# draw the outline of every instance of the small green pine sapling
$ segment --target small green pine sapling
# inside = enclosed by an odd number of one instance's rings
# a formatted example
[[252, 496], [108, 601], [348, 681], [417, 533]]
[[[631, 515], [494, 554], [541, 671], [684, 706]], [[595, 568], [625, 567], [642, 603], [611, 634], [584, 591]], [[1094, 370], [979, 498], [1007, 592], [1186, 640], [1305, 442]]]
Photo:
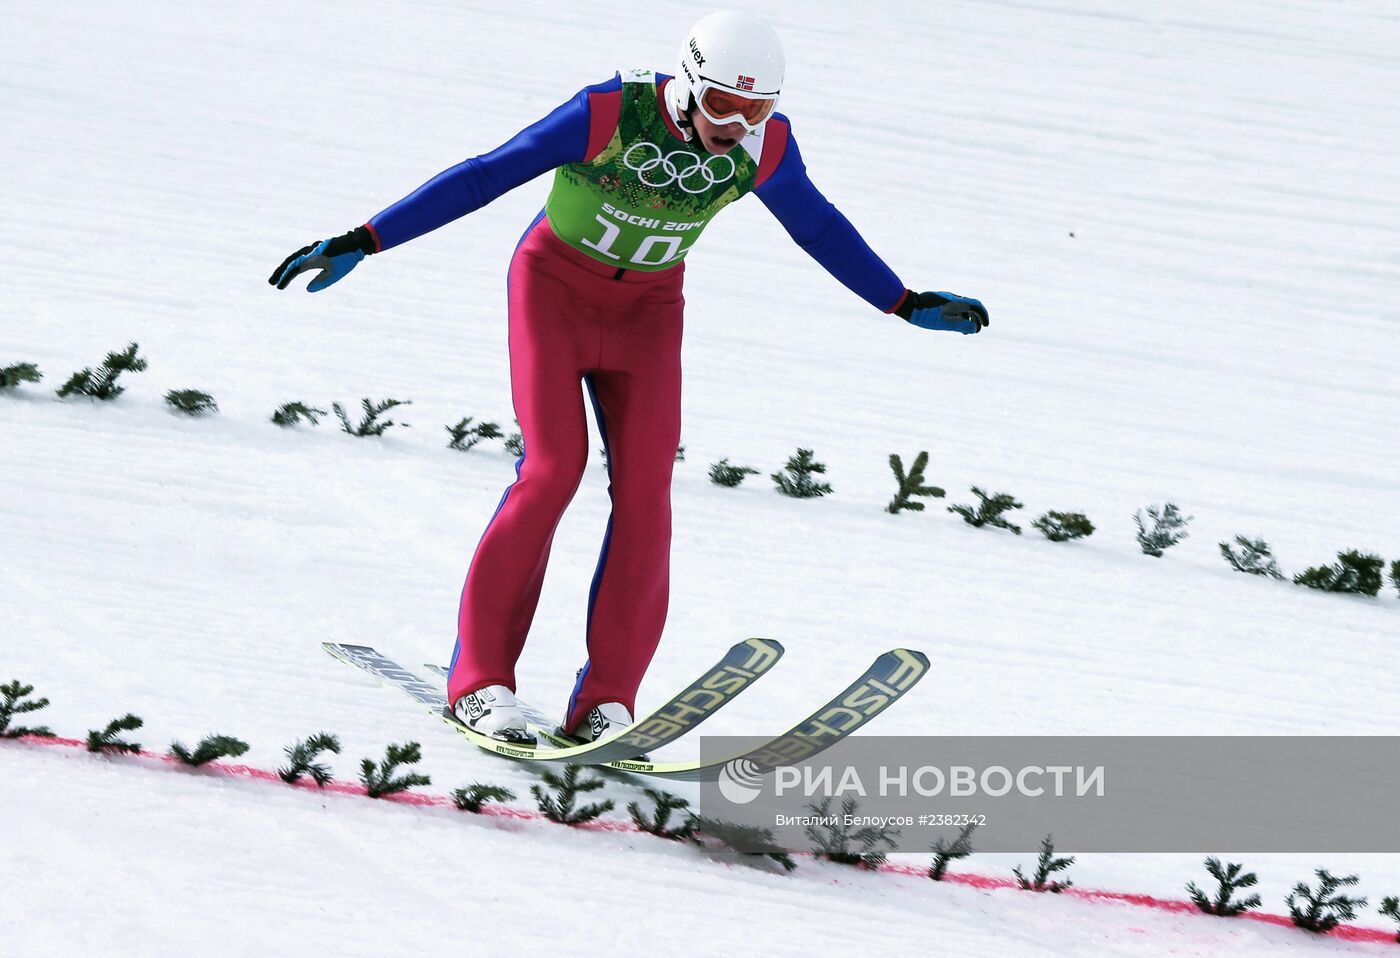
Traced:
[[467, 787], [454, 790], [452, 796], [454, 803], [458, 809], [479, 814], [488, 803], [512, 801], [516, 798], [515, 792], [503, 787], [478, 783], [473, 783]]
[[1257, 893], [1244, 898], [1232, 901], [1235, 892], [1241, 889], [1253, 887], [1257, 884], [1257, 877], [1254, 872], [1242, 873], [1243, 865], [1235, 862], [1224, 866], [1219, 859], [1213, 856], [1205, 859], [1205, 869], [1219, 884], [1214, 898], [1208, 897], [1193, 881], [1187, 883], [1186, 889], [1192, 900], [1202, 912], [1222, 917], [1233, 917], [1260, 906], [1262, 898]]
[[[634, 822], [640, 830], [662, 838], [674, 841], [697, 841], [698, 822], [695, 816], [689, 813], [690, 803], [685, 799], [653, 788], [642, 788], [652, 803], [652, 808], [646, 813], [637, 801], [629, 803], [627, 808]], [[673, 826], [671, 821], [673, 812], [686, 812], [685, 816], [679, 825]]]
[[169, 753], [185, 765], [196, 767], [204, 765], [211, 761], [227, 757], [237, 757], [247, 752], [249, 747], [245, 742], [234, 737], [221, 735], [211, 735], [202, 739], [192, 751], [176, 740], [170, 747]]
[[332, 409], [341, 421], [344, 432], [356, 437], [379, 436], [395, 425], [407, 428], [410, 424], [398, 423], [392, 420], [380, 421], [378, 417], [395, 407], [412, 404], [412, 400], [402, 401], [395, 399], [386, 399], [379, 402], [373, 402], [366, 397], [361, 400], [363, 415], [359, 424], [352, 425], [344, 409], [337, 403], [332, 403]]
[[948, 511], [962, 516], [965, 522], [975, 527], [991, 526], [1006, 529], [1020, 536], [1022, 532], [1020, 527], [1008, 521], [1002, 514], [1012, 509], [1019, 509], [1024, 506], [1010, 494], [1000, 493], [990, 496], [977, 486], [972, 486], [971, 491], [979, 498], [980, 502], [976, 509], [969, 505], [959, 504], [948, 507]]
[[828, 796], [819, 803], [808, 803], [814, 818], [824, 824], [809, 824], [803, 830], [812, 844], [813, 856], [834, 862], [874, 869], [886, 863], [888, 851], [895, 849], [900, 830], [885, 826], [867, 825], [856, 828], [847, 823], [852, 821], [857, 805], [855, 798], [847, 797], [842, 800], [841, 812], [837, 815], [831, 812], [832, 797]]
[[340, 755], [341, 748], [338, 737], [329, 733], [321, 732], [284, 748], [290, 764], [278, 770], [279, 777], [285, 782], [290, 784], [295, 782], [303, 775], [309, 775], [318, 787], [323, 787], [333, 778], [328, 765], [315, 761], [321, 753], [327, 751]]
[[970, 839], [978, 824], [974, 821], [962, 828], [957, 838], [949, 842], [942, 838], [938, 839], [930, 849], [935, 855], [927, 874], [929, 878], [936, 881], [943, 881], [950, 861], [968, 857], [973, 851]]
[[1239, 551], [1229, 543], [1221, 542], [1219, 546], [1222, 557], [1237, 571], [1248, 574], [1261, 575], [1275, 579], [1283, 579], [1284, 577], [1267, 543], [1261, 539], [1250, 539], [1242, 535], [1236, 535], [1233, 540]]
[[1147, 515], [1154, 521], [1150, 531], [1146, 526], [1140, 509], [1134, 517], [1138, 530], [1136, 536], [1143, 553], [1155, 557], [1161, 557], [1166, 550], [1189, 536], [1184, 527], [1194, 518], [1189, 516], [1183, 516], [1176, 504], [1169, 502], [1161, 507], [1154, 505], [1146, 507]]
[[[519, 458], [524, 455], [524, 444], [522, 432], [518, 428], [505, 439], [503, 444], [506, 451], [514, 457]], [[515, 422], [516, 426], [519, 427], [518, 418]]]
[[271, 419], [273, 423], [282, 427], [287, 427], [297, 424], [304, 418], [314, 426], [319, 425], [319, 418], [328, 414], [326, 410], [310, 407], [299, 401], [285, 403], [272, 414]]
[[1396, 589], [1398, 594], [1400, 594], [1400, 560], [1395, 560], [1390, 567], [1390, 574], [1392, 583]]
[[1366, 897], [1355, 898], [1338, 892], [1341, 888], [1353, 886], [1359, 882], [1359, 876], [1353, 875], [1342, 877], [1333, 876], [1325, 869], [1318, 869], [1314, 872], [1320, 882], [1316, 892], [1303, 882], [1297, 883], [1286, 899], [1292, 921], [1296, 926], [1318, 934], [1328, 933], [1343, 921], [1355, 920], [1358, 909], [1366, 907]]
[[129, 713], [122, 717], [112, 720], [103, 731], [89, 730], [86, 744], [89, 752], [116, 752], [139, 753], [141, 749], [140, 743], [127, 742], [117, 737], [119, 732], [139, 730], [143, 725], [143, 720], [134, 714]]
[[925, 485], [924, 471], [929, 457], [928, 451], [921, 451], [906, 474], [901, 457], [897, 454], [890, 454], [888, 462], [898, 484], [897, 491], [885, 510], [892, 514], [898, 514], [901, 510], [922, 511], [926, 504], [912, 500], [914, 496], [940, 498], [946, 494], [942, 488]]
[[1043, 841], [1038, 859], [1037, 868], [1033, 879], [1027, 879], [1023, 874], [1019, 865], [1012, 869], [1022, 890], [1058, 893], [1072, 886], [1072, 881], [1051, 880], [1050, 875], [1068, 869], [1075, 860], [1074, 856], [1055, 858], [1052, 835], [1047, 835]]
[[454, 425], [445, 427], [451, 437], [447, 447], [460, 451], [468, 451], [484, 440], [504, 438], [498, 424], [490, 421], [473, 424], [473, 417], [467, 416]]
[[164, 396], [166, 403], [176, 410], [191, 416], [195, 416], [218, 411], [217, 403], [209, 394], [196, 390], [170, 390]]
[[361, 765], [361, 780], [369, 797], [376, 798], [405, 791], [413, 786], [425, 786], [431, 784], [431, 777], [418, 773], [409, 773], [395, 777], [400, 766], [417, 764], [421, 759], [421, 748], [418, 742], [410, 742], [400, 746], [391, 744], [387, 747], [386, 758], [377, 764], [367, 757], [363, 759]]
[[92, 394], [94, 374], [90, 367], [74, 373], [56, 393], [61, 399], [73, 394], [88, 395]]
[[27, 736], [52, 738], [56, 736], [48, 726], [33, 727], [17, 726], [11, 727], [10, 723], [14, 716], [39, 710], [49, 706], [49, 699], [42, 697], [35, 700], [24, 701], [33, 692], [34, 686], [12, 680], [9, 684], [0, 685], [0, 696], [4, 697], [0, 704], [0, 738], [14, 739]]
[[683, 442], [678, 445], [678, 447], [674, 458], [674, 462], [681, 463], [686, 461], [686, 448]]
[[1083, 513], [1051, 511], [1042, 514], [1030, 524], [1051, 541], [1060, 542], [1089, 537], [1096, 529], [1090, 520]]
[[770, 830], [762, 827], [740, 824], [703, 816], [695, 816], [695, 831], [697, 836], [712, 839], [721, 845], [747, 856], [760, 855], [779, 864], [784, 870], [790, 872], [796, 868], [796, 862], [787, 851], [778, 846]]
[[[1389, 896], [1383, 899], [1379, 910], [1381, 914], [1392, 919], [1400, 924], [1400, 897], [1394, 896]], [[1400, 931], [1397, 934], [1397, 942], [1400, 942]]]
[[549, 792], [536, 783], [530, 787], [540, 811], [550, 820], [560, 824], [575, 825], [593, 820], [616, 807], [611, 799], [578, 807], [577, 802], [580, 793], [591, 792], [603, 787], [604, 781], [597, 777], [581, 777], [582, 765], [566, 765], [563, 775], [556, 775], [545, 767], [538, 773]]
[[57, 392], [60, 399], [75, 394], [88, 396], [103, 401], [115, 399], [126, 388], [116, 384], [119, 377], [126, 372], [141, 372], [147, 368], [147, 360], [138, 356], [138, 344], [133, 342], [124, 351], [108, 353], [102, 365], [94, 372], [90, 367], [74, 373]]
[[1310, 588], [1328, 592], [1362, 594], [1373, 597], [1377, 595], [1383, 585], [1383, 574], [1384, 560], [1378, 556], [1351, 550], [1338, 553], [1337, 565], [1312, 567], [1294, 576], [1293, 583]]
[[724, 458], [710, 466], [709, 475], [710, 479], [714, 484], [731, 488], [736, 487], [741, 484], [748, 475], [757, 475], [760, 471], [746, 466], [735, 466], [730, 464], [728, 459]]
[[42, 375], [37, 366], [31, 363], [19, 363], [11, 366], [0, 368], [0, 390], [12, 389], [23, 383], [39, 383], [42, 379]]
[[782, 471], [770, 475], [781, 494], [796, 498], [812, 498], [830, 494], [833, 488], [828, 483], [816, 481], [812, 476], [826, 473], [826, 465], [815, 460], [811, 449], [799, 448], [794, 456], [790, 457]]

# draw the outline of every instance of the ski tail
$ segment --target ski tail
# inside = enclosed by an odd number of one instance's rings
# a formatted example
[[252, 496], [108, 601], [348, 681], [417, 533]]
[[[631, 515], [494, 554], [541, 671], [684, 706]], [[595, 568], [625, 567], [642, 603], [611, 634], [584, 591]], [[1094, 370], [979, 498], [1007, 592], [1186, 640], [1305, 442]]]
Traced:
[[441, 714], [448, 706], [444, 688], [440, 685], [426, 681], [373, 648], [366, 646], [325, 642], [321, 647], [338, 660], [366, 671], [386, 684], [399, 688], [434, 714]]
[[428, 682], [372, 647], [322, 642], [322, 648], [338, 660], [367, 672], [386, 685], [397, 688], [483, 749], [511, 758], [528, 759], [534, 756], [534, 747], [497, 740], [468, 729], [453, 717], [447, 703], [444, 687], [436, 682]]

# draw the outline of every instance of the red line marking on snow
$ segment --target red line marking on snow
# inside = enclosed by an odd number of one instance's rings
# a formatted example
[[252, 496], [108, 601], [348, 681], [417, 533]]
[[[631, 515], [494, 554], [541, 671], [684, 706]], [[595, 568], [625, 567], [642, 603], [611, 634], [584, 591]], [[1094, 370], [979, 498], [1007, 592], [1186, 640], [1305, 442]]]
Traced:
[[[1058, 892], [1061, 896], [1102, 903], [1116, 903], [1171, 913], [1202, 914], [1192, 901], [1181, 899], [1167, 899], [1145, 894], [1081, 888], [1073, 886]], [[943, 880], [984, 890], [1019, 889], [1019, 883], [1014, 879], [967, 873], [947, 872]], [[1396, 933], [1386, 930], [1344, 924], [1336, 927], [1331, 934], [1333, 938], [1354, 941], [1396, 943]], [[1241, 919], [1292, 928], [1294, 922], [1286, 915], [1250, 911], [1237, 916]], [[927, 877], [927, 867], [887, 864], [880, 870], [920, 877]]]
[[[333, 780], [321, 788], [308, 778], [286, 784], [276, 772], [245, 765], [216, 761], [195, 768], [184, 766], [176, 756], [143, 751], [113, 757], [137, 757], [196, 774], [205, 773], [272, 783], [311, 792], [368, 797], [365, 786]], [[1192, 901], [1181, 899], [1167, 899], [1145, 894], [1070, 887], [1058, 893], [1063, 896], [1098, 903], [1115, 903], [1162, 912], [1197, 915], [1202, 914]], [[1020, 889], [1015, 879], [964, 872], [947, 872], [943, 881], [987, 891]], [[1396, 943], [1396, 933], [1389, 930], [1342, 924], [1325, 937], [1359, 942]], [[410, 806], [457, 809], [453, 800], [447, 795], [406, 792], [386, 796], [375, 800]], [[536, 811], [492, 804], [484, 806], [480, 814], [522, 821], [549, 821], [544, 815]], [[598, 820], [573, 827], [589, 830], [625, 833], [642, 833], [633, 823], [614, 820]], [[54, 746], [86, 750], [86, 742], [81, 739], [29, 737], [11, 740], [29, 745]], [[1243, 920], [1290, 928], [1294, 925], [1288, 915], [1250, 911], [1237, 917]], [[888, 863], [878, 871], [927, 879], [927, 867]]]
[[[143, 749], [140, 753], [109, 753], [114, 758], [132, 757], [156, 762], [196, 775], [203, 773], [272, 783], [315, 793], [329, 793], [368, 798], [367, 789], [361, 784], [332, 780], [323, 787], [304, 777], [292, 783], [284, 782], [277, 772], [245, 765], [215, 760], [197, 767], [186, 766], [175, 755], [154, 753]], [[459, 811], [449, 795], [408, 792], [401, 792], [380, 797], [374, 800], [409, 806], [444, 808]], [[525, 821], [549, 821], [541, 812], [489, 803], [478, 814]], [[597, 831], [634, 832], [639, 831], [632, 824], [613, 820], [596, 820], [573, 827]], [[26, 737], [16, 740], [27, 744], [56, 746], [86, 750], [86, 740]]]

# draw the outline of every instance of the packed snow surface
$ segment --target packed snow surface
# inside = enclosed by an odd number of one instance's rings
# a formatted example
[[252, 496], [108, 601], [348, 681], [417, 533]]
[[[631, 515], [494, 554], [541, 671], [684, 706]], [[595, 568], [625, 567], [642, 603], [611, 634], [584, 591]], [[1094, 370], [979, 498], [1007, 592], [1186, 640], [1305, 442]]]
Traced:
[[[887, 647], [923, 649], [934, 673], [877, 724], [883, 734], [1393, 734], [1400, 718], [1400, 601], [1327, 595], [1229, 570], [1215, 545], [1238, 533], [1266, 538], [1289, 574], [1354, 548], [1400, 559], [1400, 442], [1396, 442], [1400, 312], [1400, 15], [1392, 2], [875, 2], [764, 4], [786, 44], [790, 71], [782, 100], [813, 178], [909, 285], [981, 297], [994, 322], [978, 337], [928, 333], [874, 312], [810, 262], [755, 199], [724, 212], [688, 261], [684, 461], [676, 466], [672, 597], [667, 633], [639, 700], [653, 703], [744, 635], [773, 636], [789, 650], [776, 672], [707, 728], [755, 735], [784, 729]], [[420, 741], [438, 793], [478, 779], [510, 786], [530, 804], [523, 770], [469, 749], [451, 731], [320, 651], [324, 640], [375, 645], [407, 664], [447, 661], [465, 566], [514, 469], [497, 441], [463, 454], [446, 449], [443, 427], [467, 415], [511, 425], [503, 284], [510, 250], [546, 195], [546, 177], [453, 225], [368, 261], [327, 293], [275, 292], [264, 279], [292, 249], [353, 227], [449, 165], [495, 146], [581, 88], [630, 65], [669, 71], [695, 5], [392, 3], [113, 4], [11, 0], [0, 6], [1, 366], [33, 361], [46, 379], [0, 395], [0, 682], [21, 677], [54, 703], [36, 718], [73, 737], [133, 710], [150, 750], [220, 731], [249, 741], [248, 764], [273, 769], [285, 744], [323, 728], [341, 735], [340, 779], [392, 742]], [[1372, 948], [1269, 927], [803, 863], [791, 877], [639, 836], [464, 816], [20, 745], [0, 747], [0, 940], [13, 955], [334, 953], [603, 954], [860, 952], [1035, 955], [1308, 953]], [[598, 462], [561, 525], [518, 686], [535, 703], [561, 710], [583, 655], [583, 613], [609, 506]], [[1048, 509], [1087, 512], [1099, 532], [1069, 545], [965, 525], [943, 505], [971, 501], [970, 484], [1019, 497], [1021, 525]], [[1203, 871], [1197, 851], [1080, 857], [1076, 883], [1174, 897]], [[1400, 891], [1400, 856], [1251, 856], [1269, 911], [1316, 866], [1360, 875], [1371, 904]], [[269, 423], [282, 402], [356, 405], [363, 396], [413, 400], [382, 439]], [[134, 340], [151, 364], [115, 403], [55, 399], [54, 387]], [[891, 516], [889, 455], [924, 451], [947, 500]], [[1190, 538], [1158, 560], [1137, 551], [1132, 513], [1169, 500], [1194, 517]], [[800, 445], [826, 463], [834, 495], [809, 502], [778, 497], [769, 478]], [[193, 421], [168, 410], [161, 396], [180, 387], [211, 392], [220, 413]], [[707, 466], [723, 457], [762, 471], [735, 490], [710, 484]], [[1026, 856], [973, 856], [965, 869], [1001, 876]], [[620, 809], [637, 790], [609, 783]]]

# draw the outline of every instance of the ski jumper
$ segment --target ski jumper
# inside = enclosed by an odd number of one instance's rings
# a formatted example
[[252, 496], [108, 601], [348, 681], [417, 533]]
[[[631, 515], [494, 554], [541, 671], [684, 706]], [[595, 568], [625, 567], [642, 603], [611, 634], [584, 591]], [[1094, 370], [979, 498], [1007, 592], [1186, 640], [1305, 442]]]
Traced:
[[538, 603], [554, 532], [581, 479], [588, 456], [588, 435], [580, 383], [588, 390], [607, 454], [612, 509], [589, 594], [585, 631], [587, 657], [569, 702], [563, 727], [571, 732], [594, 705], [618, 701], [635, 715], [635, 694], [660, 639], [668, 607], [672, 469], [679, 441], [684, 258], [709, 221], [722, 207], [754, 191], [798, 244], [846, 286], [884, 313], [898, 308], [906, 287], [809, 180], [787, 118], [778, 113], [726, 155], [712, 155], [682, 130], [666, 92], [670, 77], [633, 69], [583, 91], [497, 149], [443, 172], [368, 222], [380, 252], [443, 225], [547, 171], [556, 170], [548, 200], [517, 244], [508, 273], [509, 348], [513, 402], [525, 450], [471, 561], [460, 601], [457, 641], [448, 678], [448, 702], [492, 684], [515, 688], [514, 670]]

